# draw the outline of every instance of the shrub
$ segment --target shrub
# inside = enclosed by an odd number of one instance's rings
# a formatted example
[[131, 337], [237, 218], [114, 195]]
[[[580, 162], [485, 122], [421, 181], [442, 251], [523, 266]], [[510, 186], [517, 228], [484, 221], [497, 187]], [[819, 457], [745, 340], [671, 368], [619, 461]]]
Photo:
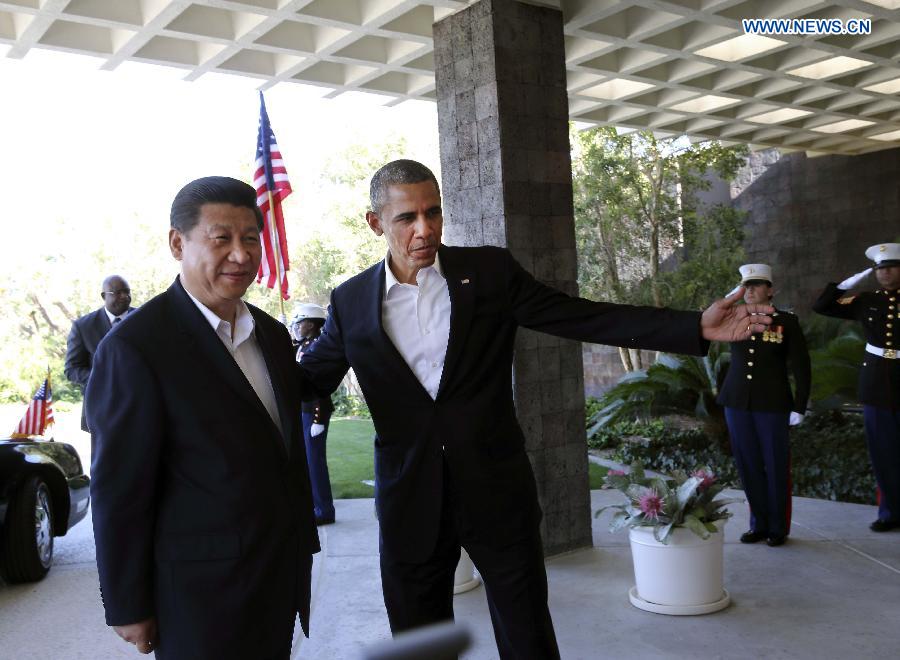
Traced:
[[858, 414], [829, 411], [808, 415], [804, 423], [791, 431], [792, 467], [793, 490], [795, 495], [840, 501], [874, 504], [876, 484], [867, 452], [862, 416]]
[[371, 418], [371, 414], [363, 397], [347, 393], [342, 389], [340, 389], [332, 395], [332, 401], [335, 407], [334, 416], [346, 417]]
[[642, 441], [622, 442], [614, 452], [613, 459], [622, 464], [628, 465], [638, 462], [644, 464], [647, 468], [658, 472], [669, 473], [677, 471], [691, 471], [698, 465], [706, 465], [717, 475], [721, 482], [736, 487], [740, 487], [737, 472], [729, 449], [700, 429], [693, 430], [656, 432], [655, 428], [651, 435]]
[[[793, 494], [797, 496], [870, 504], [875, 502], [875, 483], [866, 449], [862, 419], [858, 414], [828, 411], [809, 414], [803, 424], [791, 430], [791, 441]], [[610, 427], [590, 442], [602, 442], [606, 448], [614, 447], [612, 458], [625, 466], [639, 461], [651, 470], [668, 473], [678, 470], [689, 471], [697, 465], [708, 465], [722, 481], [738, 488], [740, 483], [728, 444], [711, 437], [701, 429], [680, 431], [669, 430], [657, 419], [655, 423], [622, 423]]]
[[702, 419], [711, 435], [724, 435], [724, 417], [722, 409], [715, 401], [718, 391], [717, 383], [721, 380], [730, 355], [720, 343], [712, 344], [709, 355], [704, 357], [659, 354], [657, 361], [646, 369], [626, 373], [599, 400], [588, 417], [588, 436], [590, 437], [615, 424], [626, 420], [643, 419], [669, 414], [684, 414]]
[[624, 438], [660, 438], [666, 434], [667, 430], [666, 424], [659, 418], [646, 421], [634, 420], [616, 422], [596, 429], [592, 434], [588, 435], [587, 441], [588, 447], [595, 449], [617, 449]]

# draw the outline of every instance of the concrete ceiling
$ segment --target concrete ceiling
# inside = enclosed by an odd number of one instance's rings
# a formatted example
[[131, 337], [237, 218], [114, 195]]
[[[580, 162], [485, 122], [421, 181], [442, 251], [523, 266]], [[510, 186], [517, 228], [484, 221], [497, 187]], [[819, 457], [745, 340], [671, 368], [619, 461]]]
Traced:
[[[900, 0], [554, 0], [536, 3], [559, 7], [564, 14], [570, 114], [574, 121], [709, 139], [817, 153], [854, 154], [900, 146]], [[353, 91], [383, 95], [389, 105], [412, 99], [434, 100], [432, 23], [469, 4], [467, 0], [0, 0], [0, 44], [9, 44], [8, 57], [21, 58], [37, 47], [102, 57], [101, 69], [113, 69], [128, 60], [182, 68], [188, 81], [212, 72], [259, 78], [263, 89], [282, 82], [329, 87], [331, 96]], [[872, 18], [870, 35], [744, 37], [740, 18]]]

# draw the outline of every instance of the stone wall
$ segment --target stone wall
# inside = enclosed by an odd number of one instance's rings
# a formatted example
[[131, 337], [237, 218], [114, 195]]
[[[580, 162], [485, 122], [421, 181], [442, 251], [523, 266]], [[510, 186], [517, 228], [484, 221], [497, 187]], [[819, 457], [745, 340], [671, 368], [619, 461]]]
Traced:
[[[864, 254], [866, 248], [875, 243], [900, 240], [900, 149], [885, 150], [860, 156], [823, 156], [811, 158], [802, 153], [783, 154], [772, 149], [752, 154], [731, 189], [735, 207], [747, 212], [745, 248], [748, 262], [768, 263], [772, 266], [777, 305], [807, 316], [815, 299], [828, 281], [840, 281], [870, 265]], [[874, 277], [865, 285], [874, 288]]]

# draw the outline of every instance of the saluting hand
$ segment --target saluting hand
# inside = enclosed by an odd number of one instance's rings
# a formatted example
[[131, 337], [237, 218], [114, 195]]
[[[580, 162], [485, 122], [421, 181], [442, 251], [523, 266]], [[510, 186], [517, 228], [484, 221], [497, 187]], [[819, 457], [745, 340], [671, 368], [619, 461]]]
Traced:
[[740, 286], [735, 292], [723, 299], [718, 300], [711, 304], [703, 313], [701, 319], [701, 328], [703, 338], [709, 341], [734, 342], [747, 340], [754, 332], [763, 332], [771, 322], [771, 318], [767, 315], [774, 313], [774, 308], [768, 305], [757, 304], [737, 305], [738, 301], [742, 299], [745, 288]]
[[853, 288], [869, 275], [874, 270], [870, 267], [846, 279], [839, 284], [838, 284], [837, 288], [841, 290], [849, 290]]

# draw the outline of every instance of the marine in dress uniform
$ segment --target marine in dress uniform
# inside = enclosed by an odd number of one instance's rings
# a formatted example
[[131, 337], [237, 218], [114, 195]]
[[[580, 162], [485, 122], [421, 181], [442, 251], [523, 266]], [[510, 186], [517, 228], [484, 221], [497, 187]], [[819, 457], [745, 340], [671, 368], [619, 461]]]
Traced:
[[[326, 457], [326, 446], [329, 421], [334, 408], [330, 397], [311, 400], [305, 400], [302, 404], [302, 422], [313, 495], [315, 517], [317, 525], [332, 524], [335, 520], [335, 511]], [[319, 337], [326, 318], [326, 310], [319, 305], [308, 303], [300, 304], [292, 322], [295, 336], [299, 341], [295, 358], [299, 362], [304, 352], [310, 349]]]
[[[741, 536], [741, 542], [751, 544], [766, 538], [768, 546], [782, 545], [790, 531], [790, 501], [791, 496], [789, 426], [802, 422], [810, 394], [811, 368], [805, 339], [796, 315], [776, 309], [770, 326], [764, 332], [752, 334], [748, 340], [730, 343], [731, 362], [717, 402], [724, 406], [735, 461], [750, 507], [750, 529]], [[772, 270], [767, 264], [746, 264], [740, 268], [746, 303], [768, 303], [772, 296]], [[789, 368], [794, 378], [796, 393], [792, 393], [789, 378]]]
[[[872, 246], [866, 250], [866, 255], [875, 265], [838, 284], [829, 283], [813, 306], [814, 311], [827, 316], [858, 321], [862, 324], [867, 344], [859, 379], [858, 398], [863, 405], [866, 435], [870, 458], [881, 495], [877, 519], [869, 526], [873, 531], [882, 532], [900, 527], [900, 356], [895, 332], [900, 294], [900, 243], [886, 243]], [[878, 290], [849, 295], [848, 291], [861, 282], [872, 272], [873, 268], [880, 286]]]

